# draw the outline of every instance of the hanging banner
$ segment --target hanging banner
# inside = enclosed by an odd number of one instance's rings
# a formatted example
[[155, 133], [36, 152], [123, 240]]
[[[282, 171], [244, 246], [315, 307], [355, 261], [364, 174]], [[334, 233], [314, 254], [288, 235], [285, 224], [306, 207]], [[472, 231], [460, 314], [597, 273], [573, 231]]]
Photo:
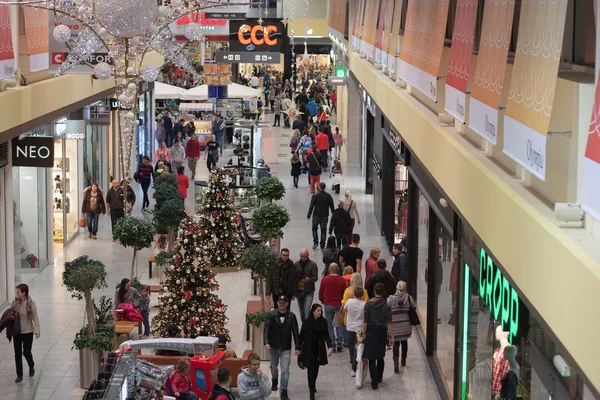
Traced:
[[375, 44], [375, 61], [381, 65], [381, 57], [383, 41], [384, 29], [386, 16], [387, 4], [393, 2], [393, 0], [381, 0], [378, 20], [377, 27], [377, 32]]
[[380, 63], [383, 69], [387, 69], [388, 65], [388, 50], [390, 41], [394, 11], [395, 0], [387, 0], [386, 7], [381, 9], [384, 10], [384, 28], [381, 49], [381, 56]]
[[552, 109], [560, 60], [568, 0], [523, 0], [522, 4], [516, 53], [504, 123], [504, 153], [540, 179], [545, 181], [546, 159], [546, 140]]
[[367, 0], [358, 0], [355, 21], [355, 41], [354, 45], [357, 49], [361, 50], [364, 46], [363, 45], [363, 37], [362, 39], [363, 32], [363, 28], [365, 8]]
[[582, 209], [596, 220], [600, 220], [600, 185], [598, 185], [598, 178], [600, 175], [600, 85], [596, 85], [595, 97], [589, 131], [584, 161], [583, 180], [583, 188]]
[[395, 0], [395, 3], [392, 20], [392, 26], [389, 38], [389, 43], [387, 48], [388, 58], [387, 67], [391, 74], [396, 74], [396, 59], [399, 54], [399, 40], [401, 23], [403, 2], [408, 0]]
[[0, 79], [14, 77], [14, 55], [10, 22], [9, 7], [0, 2]]
[[465, 112], [466, 94], [471, 64], [478, 4], [478, 0], [458, 0], [455, 19], [453, 36], [446, 83], [445, 94], [445, 110], [461, 122], [465, 123]]
[[485, 0], [484, 12], [477, 64], [470, 101], [470, 110], [469, 127], [475, 132], [494, 145], [497, 143], [498, 111], [500, 104], [504, 81], [507, 58], [511, 35], [515, 4], [515, 0]]
[[382, 2], [379, 0], [366, 0], [365, 13], [362, 33], [363, 41], [363, 47], [361, 51], [366, 54], [368, 58], [373, 59], [375, 55], [374, 48], [375, 50], [375, 46], [377, 31], [377, 20], [379, 13], [379, 6]]
[[25, 31], [30, 63], [29, 68], [30, 72], [34, 72], [47, 69], [49, 68], [49, 20], [48, 11], [43, 9], [35, 9], [31, 7], [23, 7], [24, 17]]
[[427, 1], [408, 1], [407, 16], [399, 64], [399, 76], [411, 85], [433, 100], [437, 102], [437, 82], [444, 43], [449, 4], [449, 0], [431, 0]]

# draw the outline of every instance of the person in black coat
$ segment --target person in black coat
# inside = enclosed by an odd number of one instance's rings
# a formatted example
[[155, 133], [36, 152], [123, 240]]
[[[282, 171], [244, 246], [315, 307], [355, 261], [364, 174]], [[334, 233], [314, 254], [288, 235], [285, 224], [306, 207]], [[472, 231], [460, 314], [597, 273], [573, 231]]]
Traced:
[[307, 369], [308, 381], [311, 400], [315, 400], [316, 382], [320, 366], [328, 364], [328, 356], [332, 355], [333, 351], [329, 334], [326, 320], [323, 316], [323, 310], [321, 304], [313, 304], [311, 308], [310, 314], [302, 326], [300, 334], [300, 341], [302, 345], [302, 352], [299, 363], [302, 362]]
[[348, 243], [348, 237], [350, 230], [352, 226], [352, 219], [348, 211], [344, 207], [344, 201], [340, 200], [338, 204], [338, 208], [332, 212], [332, 217], [330, 223], [329, 230], [329, 234], [335, 232], [336, 239], [338, 248], [344, 248]]
[[396, 293], [396, 283], [394, 278], [390, 272], [386, 270], [387, 265], [385, 259], [378, 259], [377, 264], [379, 269], [372, 274], [371, 275], [365, 285], [369, 298], [374, 298], [376, 295], [374, 288], [377, 283], [380, 283], [384, 285], [385, 291], [383, 295], [384, 299]]
[[302, 163], [298, 155], [298, 154], [295, 153], [292, 157], [291, 162], [291, 175], [293, 178], [293, 183], [295, 188], [298, 188], [299, 178], [300, 174], [301, 176], [301, 171]]

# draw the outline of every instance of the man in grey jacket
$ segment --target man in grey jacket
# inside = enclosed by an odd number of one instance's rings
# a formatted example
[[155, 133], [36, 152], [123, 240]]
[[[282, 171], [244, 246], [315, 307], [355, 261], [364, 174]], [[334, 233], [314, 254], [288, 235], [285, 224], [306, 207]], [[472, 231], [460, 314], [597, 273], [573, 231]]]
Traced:
[[248, 358], [248, 367], [243, 367], [241, 372], [238, 376], [237, 385], [238, 383], [238, 392], [242, 400], [263, 400], [268, 398], [272, 393], [270, 380], [268, 375], [264, 374], [260, 367], [260, 356], [252, 351]]

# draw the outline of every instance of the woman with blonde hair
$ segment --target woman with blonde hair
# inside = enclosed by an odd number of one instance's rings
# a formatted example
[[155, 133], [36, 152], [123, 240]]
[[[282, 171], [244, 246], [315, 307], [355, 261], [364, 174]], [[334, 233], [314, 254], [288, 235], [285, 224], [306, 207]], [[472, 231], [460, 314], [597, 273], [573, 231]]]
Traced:
[[407, 353], [408, 347], [408, 340], [411, 336], [412, 332], [412, 326], [409, 315], [409, 310], [416, 307], [415, 301], [410, 294], [406, 293], [406, 282], [402, 281], [398, 281], [396, 288], [396, 293], [388, 297], [387, 302], [392, 311], [393, 339], [394, 343], [393, 348], [394, 372], [399, 374], [399, 348], [402, 347], [402, 351], [401, 366], [406, 366]]
[[356, 220], [360, 226], [361, 222], [358, 210], [356, 203], [352, 199], [351, 191], [347, 190], [345, 192], [344, 206], [343, 208], [350, 214], [352, 223], [350, 228], [349, 237], [351, 238], [353, 234], [353, 230], [355, 226]]
[[[364, 291], [362, 277], [360, 273], [353, 273], [350, 279], [350, 286], [345, 290], [341, 305], [346, 313], [344, 316], [344, 323], [346, 326], [347, 336], [347, 340], [350, 356], [350, 361], [352, 365], [352, 376], [355, 376], [356, 368], [357, 368], [356, 361], [357, 330], [361, 327], [363, 322], [362, 313], [362, 309], [365, 303], [368, 299], [368, 295], [366, 289]], [[347, 306], [347, 304], [351, 299], [356, 299], [363, 303], [359, 304], [353, 301]], [[360, 297], [356, 297], [357, 288], [362, 289]]]

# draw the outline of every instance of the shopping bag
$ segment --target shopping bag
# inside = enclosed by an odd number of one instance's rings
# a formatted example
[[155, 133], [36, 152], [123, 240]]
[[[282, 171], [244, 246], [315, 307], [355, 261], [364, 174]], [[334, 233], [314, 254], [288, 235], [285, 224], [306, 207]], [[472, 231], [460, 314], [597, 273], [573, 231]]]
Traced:
[[334, 318], [332, 322], [332, 325], [337, 328], [338, 327], [344, 326], [344, 315], [345, 313], [342, 308], [337, 312], [335, 313]]
[[368, 360], [363, 360], [362, 357], [364, 350], [364, 344], [360, 342], [357, 346], [356, 356], [357, 358], [357, 368], [355, 382], [356, 389], [361, 389], [365, 382], [368, 372]]
[[84, 215], [82, 215], [79, 220], [78, 222], [78, 226], [82, 228], [86, 226], [86, 219]]

